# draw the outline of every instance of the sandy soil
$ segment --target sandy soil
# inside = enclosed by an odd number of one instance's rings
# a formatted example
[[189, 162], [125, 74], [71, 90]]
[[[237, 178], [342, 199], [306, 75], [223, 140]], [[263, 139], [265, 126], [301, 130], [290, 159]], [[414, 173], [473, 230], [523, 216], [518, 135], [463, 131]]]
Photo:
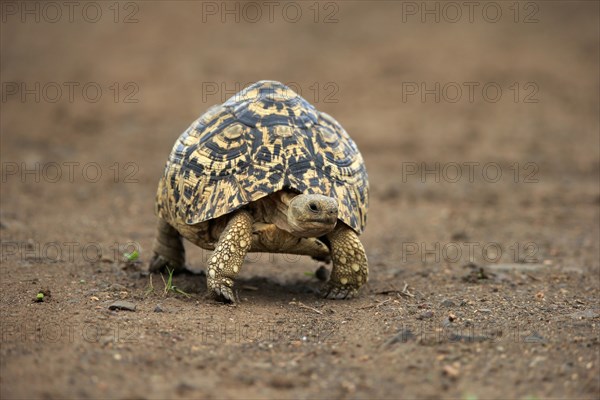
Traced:
[[[37, 2], [3, 2], [1, 33], [1, 238], [0, 297], [1, 329], [0, 394], [3, 399], [21, 398], [598, 398], [600, 394], [599, 76], [599, 7], [597, 2], [478, 2], [473, 10], [429, 1], [427, 14], [422, 2], [293, 2], [291, 6], [250, 3], [152, 1], [79, 3], [74, 9]], [[355, 300], [326, 302], [315, 295], [321, 283], [313, 275], [319, 264], [307, 258], [261, 255], [250, 256], [237, 283], [242, 302], [233, 308], [206, 298], [202, 274], [175, 276], [175, 285], [190, 296], [165, 292], [162, 278], [145, 272], [154, 233], [153, 203], [157, 182], [174, 140], [203, 111], [260, 78], [287, 82], [318, 108], [335, 116], [356, 141], [366, 161], [372, 193], [368, 227], [362, 238], [371, 264], [370, 282]], [[200, 272], [209, 253], [188, 246], [189, 267]], [[132, 301], [135, 312], [108, 310], [115, 300]], [[123, 253], [138, 248], [139, 262], [122, 263]], [[40, 290], [47, 293], [43, 302], [33, 302]]]

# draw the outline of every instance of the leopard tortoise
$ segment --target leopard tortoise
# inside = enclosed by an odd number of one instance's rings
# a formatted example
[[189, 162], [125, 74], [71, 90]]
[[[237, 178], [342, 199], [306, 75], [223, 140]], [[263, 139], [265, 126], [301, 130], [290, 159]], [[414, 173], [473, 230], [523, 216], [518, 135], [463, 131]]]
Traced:
[[207, 284], [209, 292], [222, 301], [235, 302], [234, 279], [239, 272], [247, 252], [287, 253], [311, 256], [318, 261], [333, 262], [331, 274], [323, 293], [326, 298], [345, 298], [354, 296], [368, 278], [367, 257], [358, 236], [365, 229], [368, 206], [368, 181], [363, 159], [355, 144], [339, 123], [330, 116], [317, 110], [303, 98], [286, 86], [276, 81], [260, 81], [239, 92], [221, 105], [214, 106], [196, 120], [177, 140], [171, 152], [158, 187], [155, 210], [159, 219], [150, 268], [153, 272], [167, 267], [177, 270], [184, 269], [185, 255], [182, 237], [204, 249], [214, 250], [207, 265]]

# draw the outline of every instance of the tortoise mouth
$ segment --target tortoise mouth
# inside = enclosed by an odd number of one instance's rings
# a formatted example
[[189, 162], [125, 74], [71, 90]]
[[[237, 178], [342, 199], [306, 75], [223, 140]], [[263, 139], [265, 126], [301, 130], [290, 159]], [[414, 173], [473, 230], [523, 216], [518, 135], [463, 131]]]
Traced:
[[337, 215], [334, 215], [336, 216], [332, 216], [323, 218], [312, 218], [304, 220], [303, 221], [303, 222], [310, 223], [319, 224], [330, 225], [335, 223], [337, 219]]
[[322, 221], [324, 220], [312, 221], [288, 221], [293, 230], [294, 231], [290, 232], [297, 236], [304, 237], [320, 237], [332, 231], [335, 227], [337, 223], [337, 219], [331, 219], [333, 220]]

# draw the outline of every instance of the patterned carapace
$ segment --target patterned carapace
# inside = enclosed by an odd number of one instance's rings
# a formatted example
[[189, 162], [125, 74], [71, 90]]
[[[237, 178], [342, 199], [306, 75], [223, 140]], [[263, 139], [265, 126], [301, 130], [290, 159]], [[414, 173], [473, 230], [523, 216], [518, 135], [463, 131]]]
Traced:
[[326, 195], [337, 199], [339, 204], [339, 219], [360, 234], [365, 229], [368, 206], [368, 181], [363, 159], [355, 144], [339, 123], [329, 115], [318, 111], [304, 99], [285, 85], [274, 81], [260, 81], [246, 88], [221, 105], [212, 107], [198, 119], [179, 137], [172, 150], [158, 188], [156, 213], [167, 221], [183, 221], [189, 225], [197, 224], [229, 213], [249, 203], [286, 188], [302, 193]]

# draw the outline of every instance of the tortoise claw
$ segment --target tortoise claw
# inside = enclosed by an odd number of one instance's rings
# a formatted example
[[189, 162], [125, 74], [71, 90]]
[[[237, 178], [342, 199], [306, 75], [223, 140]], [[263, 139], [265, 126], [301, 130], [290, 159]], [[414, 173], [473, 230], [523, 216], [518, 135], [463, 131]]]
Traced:
[[331, 283], [327, 284], [322, 292], [323, 298], [330, 299], [340, 300], [341, 299], [349, 299], [353, 298], [357, 294], [358, 290], [355, 288], [348, 285], [336, 285]]
[[234, 304], [238, 302], [238, 299], [236, 295], [233, 290], [233, 281], [226, 278], [222, 278], [209, 283], [210, 290], [213, 297], [217, 300], [226, 303], [232, 303]]

